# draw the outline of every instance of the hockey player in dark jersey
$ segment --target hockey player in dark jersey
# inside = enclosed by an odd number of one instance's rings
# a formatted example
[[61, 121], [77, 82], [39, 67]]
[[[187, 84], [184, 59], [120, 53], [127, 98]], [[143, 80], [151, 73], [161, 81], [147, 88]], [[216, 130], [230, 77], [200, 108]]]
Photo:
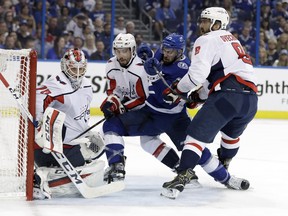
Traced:
[[[123, 136], [140, 136], [141, 147], [147, 152], [151, 154], [164, 164], [176, 172], [178, 172], [179, 159], [178, 155], [174, 149], [167, 145], [160, 138], [160, 134], [166, 133], [174, 144], [178, 151], [182, 151], [184, 141], [186, 137], [186, 130], [191, 121], [187, 113], [186, 106], [194, 108], [195, 103], [187, 104], [184, 100], [176, 104], [164, 100], [162, 93], [167, 87], [166, 85], [172, 85], [178, 78], [182, 78], [188, 71], [190, 60], [184, 55], [185, 41], [182, 35], [171, 34], [164, 39], [161, 46], [156, 52], [154, 57], [147, 60], [144, 65], [149, 81], [149, 95], [145, 102], [145, 106], [140, 109], [133, 111], [125, 108], [126, 112], [115, 109], [116, 105], [111, 103], [109, 107], [115, 106], [112, 109], [103, 109], [107, 102], [103, 101], [102, 110], [106, 116], [113, 116], [104, 123], [103, 131], [109, 139], [105, 139], [107, 149], [106, 153], [109, 165], [110, 166], [105, 174], [105, 180], [112, 181], [123, 180], [125, 176], [125, 167], [124, 144]], [[221, 164], [217, 158], [212, 155], [208, 149], [204, 149], [203, 158], [199, 163], [207, 173], [217, 180], [222, 183], [226, 182], [230, 175], [223, 165]], [[197, 185], [197, 177], [193, 170], [193, 178], [189, 178], [189, 183], [193, 183]], [[155, 69], [155, 67], [162, 75], [166, 82], [165, 84]], [[143, 54], [139, 48], [139, 55], [144, 57], [148, 54]]]

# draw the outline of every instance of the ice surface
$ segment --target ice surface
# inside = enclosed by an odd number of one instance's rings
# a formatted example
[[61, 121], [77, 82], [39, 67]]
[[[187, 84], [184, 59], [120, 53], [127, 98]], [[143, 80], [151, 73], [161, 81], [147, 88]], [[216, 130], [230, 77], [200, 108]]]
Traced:
[[[287, 182], [288, 172], [288, 159], [287, 155], [288, 149], [288, 121], [282, 120], [263, 120], [255, 119], [249, 126], [241, 138], [241, 147], [236, 158], [232, 162], [229, 168], [231, 174], [249, 179], [252, 187], [246, 191], [236, 191], [228, 189], [216, 182], [199, 167], [195, 169], [203, 188], [185, 189], [175, 201], [160, 196], [162, 183], [170, 180], [175, 176], [171, 171], [141, 149], [138, 137], [125, 137], [127, 162], [126, 186], [125, 190], [108, 196], [93, 199], [73, 198], [56, 198], [49, 200], [28, 202], [19, 200], [0, 200], [0, 216], [22, 216], [68, 216], [91, 215], [106, 216], [110, 215], [117, 216], [128, 216], [132, 215], [143, 216], [161, 215], [166, 216], [209, 216], [256, 216], [261, 215], [288, 216], [288, 186]], [[209, 147], [214, 154], [219, 144], [219, 135]], [[93, 117], [91, 125], [101, 118]], [[168, 144], [172, 144], [167, 136], [163, 135]], [[105, 160], [105, 156], [100, 159]]]

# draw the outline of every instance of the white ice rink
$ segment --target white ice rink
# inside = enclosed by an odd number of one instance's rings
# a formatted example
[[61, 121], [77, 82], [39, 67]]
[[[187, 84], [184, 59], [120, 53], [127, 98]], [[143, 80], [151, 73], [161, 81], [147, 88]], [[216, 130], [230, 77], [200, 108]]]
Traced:
[[[126, 169], [126, 187], [123, 191], [106, 196], [93, 199], [73, 198], [55, 198], [50, 200], [38, 201], [0, 200], [0, 216], [81, 216], [104, 216], [108, 215], [119, 216], [150, 216], [154, 215], [163, 216], [236, 216], [288, 216], [288, 208], [288, 121], [280, 120], [262, 120], [254, 119], [241, 138], [241, 147], [236, 157], [232, 162], [229, 169], [231, 174], [249, 179], [251, 186], [248, 191], [238, 191], [230, 190], [216, 182], [199, 167], [195, 169], [203, 188], [195, 189], [185, 189], [175, 201], [159, 196], [163, 182], [171, 180], [174, 176], [171, 171], [141, 149], [138, 138], [131, 137], [125, 138], [127, 162]], [[209, 147], [214, 154], [219, 144], [219, 136]], [[172, 144], [167, 137], [163, 136], [167, 143]], [[99, 119], [92, 118], [91, 125]]]

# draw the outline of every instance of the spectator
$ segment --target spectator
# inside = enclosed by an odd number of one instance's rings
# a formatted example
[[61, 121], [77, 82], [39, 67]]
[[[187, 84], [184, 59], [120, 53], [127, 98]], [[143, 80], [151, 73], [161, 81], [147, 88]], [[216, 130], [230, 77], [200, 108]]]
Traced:
[[24, 20], [28, 21], [27, 22], [28, 32], [29, 30], [30, 34], [35, 34], [36, 30], [36, 23], [34, 18], [32, 14], [28, 5], [23, 5], [25, 6], [21, 6], [20, 11], [21, 12], [17, 15], [16, 19], [20, 22]]
[[93, 21], [98, 18], [102, 19], [103, 23], [104, 22], [106, 13], [103, 9], [103, 1], [101, 0], [97, 0], [94, 7], [93, 11], [89, 14], [89, 16], [91, 19]]
[[88, 55], [87, 51], [82, 50], [82, 49], [84, 45], [84, 39], [80, 37], [74, 37], [73, 44], [73, 48], [77, 48], [83, 51], [83, 54], [84, 52], [86, 58], [88, 58], [89, 55]]
[[73, 47], [73, 42], [74, 38], [73, 36], [73, 32], [63, 31], [62, 36], [64, 37], [65, 41], [65, 50], [67, 50]]
[[101, 18], [96, 18], [94, 22], [93, 21], [94, 27], [94, 35], [96, 39], [100, 37], [101, 31], [102, 33], [104, 29], [103, 27], [104, 23]]
[[16, 47], [16, 42], [14, 37], [10, 35], [8, 35], [7, 37], [6, 35], [5, 42], [3, 48], [4, 49], [9, 49], [14, 50], [18, 49]]
[[29, 35], [25, 43], [23, 48], [26, 49], [35, 49], [35, 45], [37, 45], [35, 43], [36, 41], [34, 37], [30, 36]]
[[135, 38], [136, 46], [137, 48], [146, 43], [143, 42], [144, 38], [143, 40], [143, 35], [139, 33], [137, 33], [135, 34]]
[[266, 49], [264, 47], [260, 47], [259, 50], [259, 65], [264, 66], [270, 66], [274, 63], [269, 61], [268, 61]]
[[282, 33], [279, 37], [277, 43], [277, 48], [278, 52], [284, 49], [288, 49], [288, 34], [286, 33]]
[[66, 29], [66, 27], [71, 20], [73, 18], [70, 15], [70, 8], [66, 6], [62, 6], [60, 12], [60, 16], [58, 17], [57, 15], [58, 19], [58, 26], [62, 31]]
[[282, 49], [284, 50], [281, 50], [279, 54], [279, 58], [275, 60], [275, 63], [274, 61], [273, 66], [279, 67], [280, 66], [287, 67], [288, 65], [288, 53], [287, 49]]
[[170, 0], [161, 0], [160, 7], [156, 9], [155, 20], [154, 28], [155, 32], [155, 39], [158, 40], [162, 40], [163, 38], [162, 32], [166, 29], [165, 28], [169, 31], [173, 30], [173, 28], [175, 28], [177, 24], [176, 23], [177, 21], [176, 16], [173, 10], [170, 6]]
[[14, 19], [14, 14], [12, 10], [7, 10], [5, 14], [4, 15], [4, 20], [7, 26], [9, 32], [14, 31], [16, 31], [18, 26], [17, 25]]
[[21, 47], [25, 47], [24, 46], [26, 42], [27, 37], [30, 36], [30, 31], [28, 29], [28, 24], [26, 20], [22, 20], [19, 25], [19, 28], [17, 32], [17, 36], [19, 41], [20, 41], [21, 45]]
[[91, 54], [90, 59], [93, 60], [107, 60], [111, 57], [110, 56], [105, 50], [105, 46], [103, 42], [104, 41], [96, 41], [96, 45], [97, 51]]
[[17, 32], [15, 31], [11, 31], [11, 33], [10, 31], [8, 35], [14, 37], [15, 41], [15, 45], [16, 49], [21, 49], [21, 44], [19, 40], [18, 39]]
[[96, 18], [101, 18], [104, 23], [106, 13], [103, 9], [103, 1], [101, 0], [97, 0], [94, 7], [93, 11], [89, 13], [89, 16], [93, 22]]
[[48, 59], [52, 59], [56, 60], [57, 59], [61, 59], [65, 52], [65, 40], [63, 36], [58, 36], [60, 37], [56, 37], [56, 39], [55, 39], [53, 47], [48, 50], [46, 58]]
[[268, 40], [268, 45], [266, 51], [267, 55], [267, 59], [271, 64], [269, 65], [273, 66], [272, 65], [278, 57], [279, 55], [277, 49], [277, 43], [276, 39], [272, 38], [273, 39]]
[[108, 53], [110, 53], [111, 45], [110, 46], [111, 38], [111, 25], [110, 23], [106, 23], [105, 25], [104, 23], [104, 31], [100, 33], [99, 37], [97, 38], [96, 39], [96, 40], [100, 40], [103, 41], [103, 42], [105, 46], [105, 51]]
[[82, 49], [82, 51], [87, 53], [87, 56], [85, 56], [89, 59], [92, 53], [96, 52], [97, 49], [95, 43], [95, 37], [92, 33], [87, 35], [86, 36], [86, 37], [84, 41], [84, 45]]
[[133, 35], [135, 34], [135, 23], [132, 21], [128, 21], [126, 24], [126, 28], [125, 26], [126, 30], [126, 33], [129, 33]]
[[83, 0], [75, 0], [74, 5], [74, 7], [71, 7], [70, 12], [71, 16], [74, 17], [81, 13], [85, 13], [86, 11], [86, 9], [85, 9]]
[[118, 35], [120, 33], [124, 33], [125, 35], [126, 31], [125, 24], [125, 20], [123, 16], [119, 16], [118, 18], [117, 16], [117, 21], [115, 26], [114, 29], [114, 36]]
[[94, 32], [94, 27], [90, 18], [89, 20], [88, 18], [84, 13], [80, 13], [74, 17], [73, 18], [68, 24], [66, 28], [66, 29], [68, 32], [71, 31], [73, 32], [73, 36], [75, 37], [79, 37], [84, 38], [83, 33], [83, 28], [87, 25], [89, 25]]
[[47, 32], [48, 34], [53, 36], [53, 38], [61, 35], [62, 34], [62, 30], [63, 29], [59, 28], [58, 22], [58, 18], [56, 17], [52, 17], [48, 19], [48, 28]]
[[276, 38], [273, 30], [270, 26], [270, 24], [269, 19], [262, 19], [261, 22], [261, 28], [263, 29], [265, 36], [265, 38], [269, 39], [267, 40], [274, 38]]
[[[38, 1], [35, 3], [36, 5], [33, 11], [33, 16], [35, 20], [36, 26], [42, 25], [42, 16], [43, 18], [42, 9], [42, 1]], [[52, 17], [51, 13], [50, 12], [50, 4], [47, 0], [46, 2], [46, 8], [45, 19], [47, 20], [51, 17]]]

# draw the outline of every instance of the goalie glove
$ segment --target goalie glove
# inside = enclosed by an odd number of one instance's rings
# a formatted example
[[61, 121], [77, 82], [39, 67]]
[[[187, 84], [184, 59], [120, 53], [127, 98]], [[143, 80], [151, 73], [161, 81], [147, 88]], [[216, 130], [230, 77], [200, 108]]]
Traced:
[[126, 109], [117, 96], [112, 94], [113, 95], [109, 95], [102, 103], [100, 107], [101, 110], [104, 114], [105, 118], [109, 118], [115, 115], [121, 114], [127, 111], [126, 110]]
[[43, 147], [43, 152], [47, 154], [51, 153], [51, 151], [55, 151], [63, 154], [62, 130], [66, 114], [62, 112], [51, 107], [48, 107], [45, 111], [43, 115], [42, 121], [42, 125], [40, 127], [40, 131], [36, 134], [35, 141], [42, 149]]
[[105, 147], [103, 138], [99, 132], [93, 131], [89, 131], [85, 137], [75, 139], [70, 142], [70, 144], [77, 145], [75, 144], [80, 144], [81, 148], [81, 152], [86, 161], [89, 161], [94, 160], [98, 158], [104, 153]]
[[206, 99], [202, 99], [201, 100], [200, 95], [203, 97], [201, 94], [202, 90], [203, 92], [203, 87], [200, 87], [200, 88], [191, 92], [188, 97], [190, 100], [190, 102], [186, 102], [186, 104], [187, 108], [192, 109], [196, 108], [201, 105], [206, 101]]

